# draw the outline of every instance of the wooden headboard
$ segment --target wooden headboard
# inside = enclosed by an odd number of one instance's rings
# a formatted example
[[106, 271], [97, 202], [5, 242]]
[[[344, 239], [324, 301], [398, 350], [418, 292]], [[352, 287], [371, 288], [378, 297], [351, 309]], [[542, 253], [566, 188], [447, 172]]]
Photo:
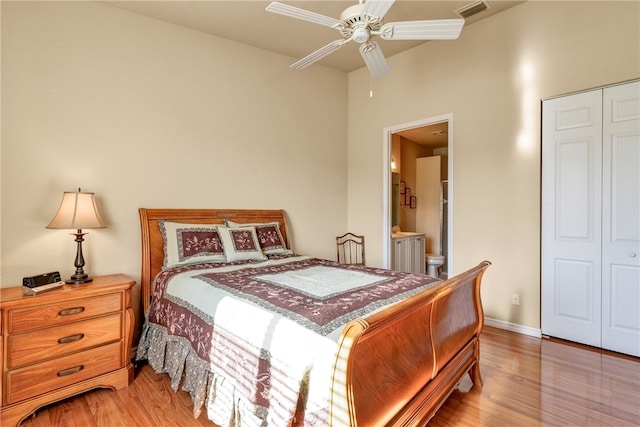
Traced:
[[285, 210], [234, 210], [212, 209], [154, 209], [140, 208], [139, 212], [141, 224], [142, 250], [141, 291], [144, 313], [148, 310], [152, 293], [153, 280], [162, 268], [164, 260], [164, 241], [159, 226], [159, 220], [167, 220], [176, 222], [191, 223], [222, 224], [226, 218], [238, 223], [279, 222], [282, 235], [289, 248], [290, 246], [287, 236]]

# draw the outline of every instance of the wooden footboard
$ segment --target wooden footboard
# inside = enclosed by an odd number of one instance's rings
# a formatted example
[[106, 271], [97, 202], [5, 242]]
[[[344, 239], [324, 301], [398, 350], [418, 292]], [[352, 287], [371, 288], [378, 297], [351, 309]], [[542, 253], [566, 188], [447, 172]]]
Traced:
[[343, 331], [334, 373], [331, 412], [332, 426], [417, 426], [426, 424], [457, 385], [464, 374], [469, 372], [475, 385], [482, 385], [479, 367], [479, 338], [483, 325], [483, 312], [480, 297], [480, 284], [483, 273], [491, 263], [484, 261], [477, 266], [426, 291], [367, 318], [350, 322]]

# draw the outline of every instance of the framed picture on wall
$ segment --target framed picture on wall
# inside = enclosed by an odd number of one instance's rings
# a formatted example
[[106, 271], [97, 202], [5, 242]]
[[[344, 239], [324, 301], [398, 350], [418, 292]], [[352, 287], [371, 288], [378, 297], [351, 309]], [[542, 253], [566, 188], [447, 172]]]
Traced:
[[400, 194], [404, 194], [405, 192], [405, 181], [400, 181], [400, 185], [399, 188]]
[[411, 196], [410, 201], [410, 208], [412, 209], [416, 208], [417, 199], [416, 196]]
[[411, 201], [411, 189], [407, 187], [405, 190], [404, 204], [406, 205], [410, 205]]

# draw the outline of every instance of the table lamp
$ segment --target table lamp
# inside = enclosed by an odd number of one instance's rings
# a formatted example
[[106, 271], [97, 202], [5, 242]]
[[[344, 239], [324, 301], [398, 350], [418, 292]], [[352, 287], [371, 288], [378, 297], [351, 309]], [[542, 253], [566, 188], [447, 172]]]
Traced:
[[94, 193], [81, 192], [80, 187], [77, 192], [64, 192], [60, 206], [56, 214], [46, 228], [53, 229], [76, 229], [77, 233], [70, 233], [76, 236], [75, 240], [77, 243], [77, 252], [74, 265], [76, 269], [75, 273], [64, 283], [71, 284], [81, 284], [91, 282], [93, 279], [84, 272], [84, 267], [85, 263], [82, 251], [83, 236], [88, 233], [83, 233], [81, 229], [86, 229], [107, 228], [99, 213], [95, 203]]

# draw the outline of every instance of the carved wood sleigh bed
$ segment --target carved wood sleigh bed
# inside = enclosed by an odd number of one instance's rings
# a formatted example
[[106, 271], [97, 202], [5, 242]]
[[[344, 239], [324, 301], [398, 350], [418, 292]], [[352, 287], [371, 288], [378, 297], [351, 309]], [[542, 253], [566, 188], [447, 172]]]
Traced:
[[[326, 380], [326, 418], [313, 419], [311, 386], [302, 384], [295, 397], [295, 412], [286, 425], [375, 426], [417, 426], [426, 424], [454, 389], [465, 374], [469, 373], [474, 385], [483, 385], [479, 368], [479, 336], [483, 327], [483, 313], [480, 298], [480, 282], [489, 262], [484, 262], [446, 281], [437, 282], [425, 276], [350, 265], [349, 274], [382, 277], [382, 283], [425, 283], [425, 278], [433, 282], [398, 301], [384, 306], [373, 313], [354, 318], [339, 328], [328, 354], [330, 362]], [[278, 390], [277, 371], [285, 369], [275, 363], [275, 351], [262, 358], [270, 349], [262, 350], [254, 367], [262, 366], [270, 376], [266, 394], [242, 395], [242, 381], [231, 378], [241, 364], [252, 365], [250, 356], [241, 356], [233, 349], [222, 355], [225, 365], [213, 375], [213, 362], [203, 365], [203, 359], [214, 359], [213, 349], [196, 354], [197, 340], [188, 341], [187, 337], [195, 334], [183, 332], [190, 328], [204, 334], [202, 326], [190, 323], [192, 311], [203, 318], [210, 318], [201, 311], [205, 301], [183, 303], [180, 296], [169, 295], [169, 289], [183, 289], [171, 283], [186, 275], [199, 274], [199, 284], [206, 283], [207, 290], [221, 276], [214, 268], [249, 268], [235, 272], [239, 276], [250, 270], [254, 283], [259, 262], [246, 267], [243, 263], [213, 264], [213, 270], [190, 272], [190, 266], [180, 265], [176, 268], [166, 268], [166, 223], [234, 225], [277, 224], [284, 244], [287, 240], [286, 218], [283, 210], [146, 209], [141, 208], [142, 254], [141, 292], [146, 321], [138, 351], [138, 358], [148, 359], [156, 371], [163, 371], [171, 376], [174, 389], [180, 387], [190, 393], [194, 402], [194, 416], [199, 416], [201, 406], [206, 406], [209, 418], [218, 424], [215, 406], [227, 387], [232, 384], [233, 411], [241, 412], [240, 404], [245, 400], [251, 402], [262, 399], [267, 412], [279, 412], [278, 397], [291, 392], [283, 379], [284, 391]], [[323, 268], [338, 271], [339, 266], [333, 262], [291, 256], [292, 260], [308, 269]], [[232, 344], [209, 337], [225, 324], [216, 316], [209, 319], [214, 325], [206, 338], [228, 348], [247, 344], [242, 336]], [[271, 265], [269, 273], [288, 269], [290, 261], [277, 250], [265, 263]], [[262, 326], [255, 314], [236, 314], [235, 323], [249, 323], [248, 335]], [[244, 413], [224, 420], [225, 425], [251, 425], [252, 420]], [[174, 316], [181, 325], [157, 325], [150, 320], [160, 318], [159, 312], [165, 313], [164, 318]], [[230, 300], [228, 294], [214, 303], [222, 311], [222, 303]], [[297, 345], [290, 348], [293, 354], [306, 346], [296, 339]], [[269, 329], [269, 340], [277, 341], [275, 329]], [[270, 426], [268, 415], [255, 421]], [[160, 348], [151, 358], [153, 345]], [[180, 304], [191, 309], [186, 315]], [[180, 353], [179, 362], [170, 359]], [[305, 380], [314, 376], [305, 371]], [[225, 370], [232, 363], [233, 370]]]

